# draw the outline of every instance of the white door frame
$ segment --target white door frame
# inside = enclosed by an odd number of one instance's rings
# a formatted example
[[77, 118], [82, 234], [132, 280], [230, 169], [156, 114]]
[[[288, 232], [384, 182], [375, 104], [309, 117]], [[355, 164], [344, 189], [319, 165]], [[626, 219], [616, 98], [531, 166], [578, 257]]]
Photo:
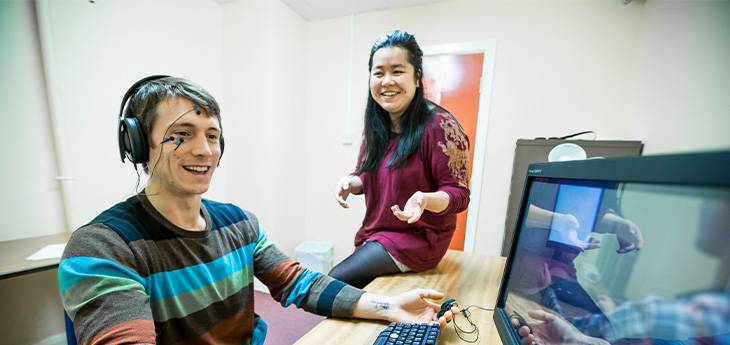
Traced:
[[484, 53], [480, 91], [474, 147], [474, 154], [471, 171], [470, 186], [471, 193], [467, 216], [464, 243], [464, 252], [473, 252], [475, 243], [484, 165], [487, 139], [487, 129], [491, 99], [491, 93], [496, 55], [496, 39], [490, 40], [447, 44], [443, 45], [421, 47], [425, 55], [465, 54]]

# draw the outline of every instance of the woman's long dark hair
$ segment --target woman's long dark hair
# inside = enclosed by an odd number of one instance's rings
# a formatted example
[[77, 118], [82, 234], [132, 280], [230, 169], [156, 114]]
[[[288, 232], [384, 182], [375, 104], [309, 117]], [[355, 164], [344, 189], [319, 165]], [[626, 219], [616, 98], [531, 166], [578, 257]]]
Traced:
[[[376, 41], [371, 50], [369, 61], [369, 71], [372, 70], [373, 54], [381, 48], [398, 47], [406, 51], [408, 61], [414, 68], [414, 72], [419, 84], [417, 88], [413, 99], [400, 119], [401, 132], [396, 136], [397, 146], [387, 165], [388, 168], [399, 167], [419, 148], [425, 125], [430, 115], [429, 107], [423, 91], [423, 53], [416, 41], [414, 36], [404, 31], [396, 30], [384, 34]], [[389, 113], [376, 102], [368, 87], [368, 98], [365, 112], [364, 123], [365, 132], [356, 173], [358, 175], [371, 170], [377, 169], [386, 152], [390, 132], [391, 124]]]

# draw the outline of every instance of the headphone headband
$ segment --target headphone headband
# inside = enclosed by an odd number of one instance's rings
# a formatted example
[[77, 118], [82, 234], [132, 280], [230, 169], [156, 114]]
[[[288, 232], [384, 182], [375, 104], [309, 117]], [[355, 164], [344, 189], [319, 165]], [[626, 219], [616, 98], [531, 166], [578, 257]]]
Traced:
[[148, 82], [151, 81], [164, 78], [169, 77], [168, 75], [153, 75], [141, 79], [133, 84], [127, 91], [124, 96], [122, 102], [120, 110], [120, 121], [123, 117], [123, 113], [128, 99], [138, 92], [141, 87]]

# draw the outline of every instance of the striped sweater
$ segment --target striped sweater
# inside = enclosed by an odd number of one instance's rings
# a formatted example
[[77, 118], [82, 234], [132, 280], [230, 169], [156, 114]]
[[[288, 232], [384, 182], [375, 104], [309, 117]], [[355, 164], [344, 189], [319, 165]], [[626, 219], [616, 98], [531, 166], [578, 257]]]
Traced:
[[185, 344], [262, 344], [266, 333], [265, 323], [254, 312], [253, 276], [269, 287], [272, 296], [284, 306], [292, 305], [323, 316], [352, 317], [354, 306], [363, 291], [303, 268], [276, 248], [254, 215], [230, 204], [219, 203], [203, 199], [200, 210], [207, 223], [206, 231], [187, 231], [172, 224], [156, 211], [145, 196], [133, 196], [103, 212], [91, 222], [74, 232], [64, 252], [59, 268], [59, 281], [64, 308], [73, 322], [78, 342], [82, 344], [114, 343]]

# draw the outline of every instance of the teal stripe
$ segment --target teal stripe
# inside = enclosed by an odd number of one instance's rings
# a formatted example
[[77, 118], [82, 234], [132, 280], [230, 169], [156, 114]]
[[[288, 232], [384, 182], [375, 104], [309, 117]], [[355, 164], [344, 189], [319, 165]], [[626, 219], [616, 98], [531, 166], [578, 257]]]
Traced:
[[253, 266], [247, 266], [244, 270], [236, 272], [227, 278], [206, 286], [200, 289], [175, 296], [153, 301], [151, 303], [154, 320], [157, 322], [163, 322], [175, 318], [181, 318], [194, 313], [207, 307], [213, 304], [224, 300], [239, 292], [247, 286], [253, 283]]
[[252, 253], [256, 243], [251, 243], [209, 263], [201, 264], [173, 271], [156, 273], [145, 279], [148, 285], [152, 288], [149, 294], [152, 301], [181, 294], [195, 290], [231, 276], [236, 272], [244, 269], [245, 267], [253, 264], [253, 257]]
[[145, 279], [126, 268], [116, 263], [109, 260], [91, 257], [73, 257], [62, 260], [59, 265], [59, 282], [61, 293], [62, 294], [70, 287], [88, 278], [99, 276], [117, 277], [122, 278], [131, 279], [143, 285], [147, 283]]
[[98, 275], [99, 276], [90, 277], [68, 288], [62, 296], [65, 304], [65, 308], [71, 318], [74, 318], [79, 309], [95, 298], [112, 293], [119, 293], [130, 297], [137, 294], [146, 300], [147, 296], [143, 285], [136, 281], [126, 278], [115, 277]]
[[300, 308], [300, 304], [309, 291], [312, 285], [312, 281], [317, 277], [323, 274], [311, 271], [305, 268], [297, 280], [293, 288], [286, 301], [285, 307], [294, 304], [298, 308]]
[[246, 267], [253, 264], [253, 249], [259, 243], [251, 243], [211, 262], [184, 268], [174, 271], [157, 273], [145, 278], [143, 278], [122, 266], [109, 260], [90, 257], [76, 257], [65, 259], [60, 263], [59, 278], [61, 293], [65, 292], [69, 287], [92, 276], [102, 275], [116, 277], [130, 278], [144, 285], [152, 301], [192, 291], [226, 278], [238, 271], [242, 270]]
[[267, 330], [268, 326], [267, 325], [262, 318], [259, 317], [254, 330], [252, 338], [251, 345], [263, 345], [265, 338], [267, 334]]
[[257, 244], [254, 250], [254, 255], [258, 254], [260, 251], [274, 244], [274, 242], [268, 240], [267, 232], [266, 231], [260, 223], [259, 224], [259, 235], [257, 240]]

